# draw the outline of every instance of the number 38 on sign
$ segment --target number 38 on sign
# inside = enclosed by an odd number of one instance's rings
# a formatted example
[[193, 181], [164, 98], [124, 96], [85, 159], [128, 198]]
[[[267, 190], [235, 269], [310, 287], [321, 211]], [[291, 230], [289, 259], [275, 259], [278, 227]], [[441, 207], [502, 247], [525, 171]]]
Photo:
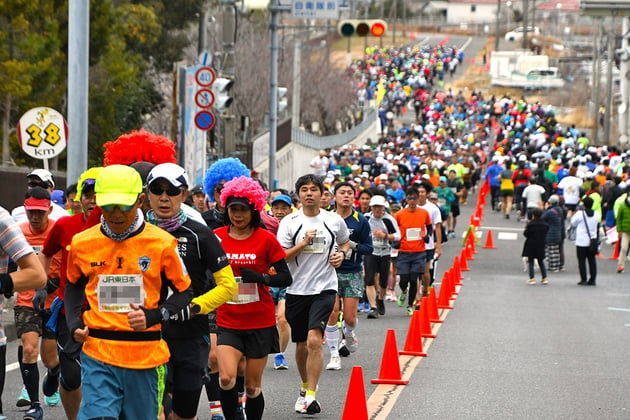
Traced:
[[17, 130], [17, 135], [21, 148], [31, 157], [44, 160], [55, 157], [62, 153], [66, 146], [68, 129], [67, 124], [61, 114], [57, 111], [51, 108], [43, 107], [38, 107], [28, 111], [20, 118]]

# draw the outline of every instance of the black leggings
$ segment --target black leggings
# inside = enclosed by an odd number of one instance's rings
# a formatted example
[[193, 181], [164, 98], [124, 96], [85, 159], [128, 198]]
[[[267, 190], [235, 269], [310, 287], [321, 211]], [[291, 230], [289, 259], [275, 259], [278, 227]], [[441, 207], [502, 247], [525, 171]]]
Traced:
[[375, 277], [376, 273], [379, 273], [379, 287], [383, 290], [387, 289], [390, 267], [391, 258], [389, 255], [383, 256], [368, 255], [364, 257], [365, 275], [365, 286], [371, 286], [375, 285]]
[[399, 285], [402, 291], [407, 291], [408, 302], [408, 306], [413, 306], [416, 296], [418, 288], [418, 278], [422, 276], [421, 274], [417, 273], [411, 273], [409, 274], [400, 274], [400, 280]]

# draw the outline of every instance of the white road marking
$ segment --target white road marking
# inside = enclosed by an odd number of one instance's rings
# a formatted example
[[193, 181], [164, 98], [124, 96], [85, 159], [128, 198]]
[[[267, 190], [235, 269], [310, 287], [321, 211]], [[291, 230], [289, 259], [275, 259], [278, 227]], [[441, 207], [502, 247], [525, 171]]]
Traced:
[[517, 233], [507, 232], [499, 232], [497, 236], [497, 239], [500, 240], [516, 240], [518, 239], [518, 235]]
[[617, 311], [630, 312], [630, 308], [622, 308], [608, 307], [608, 310], [615, 311]]

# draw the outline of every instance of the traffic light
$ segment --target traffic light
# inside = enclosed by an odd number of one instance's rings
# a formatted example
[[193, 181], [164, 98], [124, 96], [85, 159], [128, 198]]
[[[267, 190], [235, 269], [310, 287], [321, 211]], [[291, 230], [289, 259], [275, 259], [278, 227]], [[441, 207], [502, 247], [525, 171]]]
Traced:
[[225, 112], [229, 108], [233, 101], [233, 97], [231, 96], [229, 91], [233, 87], [234, 83], [233, 79], [221, 78], [217, 78], [212, 85], [212, 89], [215, 96], [214, 106], [217, 110], [221, 112]]
[[351, 37], [355, 36], [362, 37], [371, 36], [376, 37], [380, 37], [384, 35], [387, 29], [387, 25], [385, 21], [378, 19], [369, 19], [365, 20], [343, 20], [338, 23], [338, 33], [344, 37]]

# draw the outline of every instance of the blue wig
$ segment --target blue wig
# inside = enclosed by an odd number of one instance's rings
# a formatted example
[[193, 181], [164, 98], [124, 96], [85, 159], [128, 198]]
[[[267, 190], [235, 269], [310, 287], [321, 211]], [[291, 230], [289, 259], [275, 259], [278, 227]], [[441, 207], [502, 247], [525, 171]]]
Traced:
[[222, 181], [229, 181], [240, 176], [250, 177], [250, 170], [237, 158], [225, 158], [217, 161], [209, 167], [205, 175], [203, 184], [206, 195], [211, 201], [214, 201], [213, 196], [213, 191], [216, 185]]

